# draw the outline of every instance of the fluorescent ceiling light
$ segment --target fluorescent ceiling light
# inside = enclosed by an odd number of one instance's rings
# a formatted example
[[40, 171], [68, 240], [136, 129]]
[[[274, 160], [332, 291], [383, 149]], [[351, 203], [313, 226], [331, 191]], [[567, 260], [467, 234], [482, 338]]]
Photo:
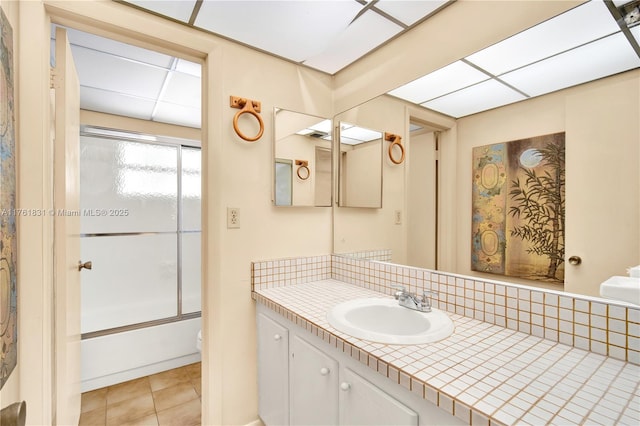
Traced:
[[195, 77], [201, 78], [201, 64], [192, 62], [182, 59], [178, 59], [176, 66], [175, 71], [191, 75]]
[[331, 134], [332, 127], [332, 123], [330, 119], [326, 119], [310, 127], [312, 130], [325, 133], [327, 134]]
[[340, 134], [341, 138], [343, 137], [357, 140], [362, 142], [366, 142], [374, 140], [381, 139], [382, 135], [381, 132], [368, 129], [356, 126], [353, 126], [346, 129], [341, 130]]
[[477, 83], [488, 79], [489, 77], [484, 73], [468, 65], [461, 61], [457, 61], [389, 92], [392, 95], [414, 103], [421, 103]]
[[368, 141], [363, 141], [358, 139], [354, 139], [346, 137], [342, 137], [341, 135], [340, 142], [342, 144], [355, 146], [363, 143], [365, 143]]
[[441, 97], [420, 105], [425, 107], [457, 118], [504, 105], [526, 99], [525, 96], [517, 92], [495, 80], [489, 80]]
[[140, 7], [157, 13], [184, 22], [188, 22], [194, 9], [196, 2], [195, 0], [166, 0], [162, 1], [156, 0], [127, 0], [128, 3], [133, 4]]
[[518, 88], [532, 96], [536, 96], [622, 72], [640, 66], [640, 59], [632, 48], [623, 34], [621, 32], [581, 47], [501, 76], [504, 81]]
[[581, 5], [518, 34], [465, 58], [496, 76], [523, 66], [543, 59], [613, 33], [619, 31], [619, 27], [603, 2], [598, 0]]
[[381, 0], [375, 4], [375, 8], [380, 10], [394, 17], [408, 26], [410, 26], [431, 13], [446, 3], [447, 3], [447, 0], [424, 0], [420, 1], [394, 0]]
[[367, 11], [355, 21], [332, 39], [323, 51], [316, 54], [308, 55], [303, 64], [331, 74], [335, 73], [358, 59], [390, 38], [402, 31], [401, 27], [372, 11]]
[[197, 26], [297, 62], [301, 62], [311, 56], [320, 54], [328, 49], [329, 43], [343, 32], [362, 7], [357, 1], [204, 1], [195, 22]]
[[638, 24], [631, 28], [630, 30], [636, 41], [640, 46], [640, 24]]

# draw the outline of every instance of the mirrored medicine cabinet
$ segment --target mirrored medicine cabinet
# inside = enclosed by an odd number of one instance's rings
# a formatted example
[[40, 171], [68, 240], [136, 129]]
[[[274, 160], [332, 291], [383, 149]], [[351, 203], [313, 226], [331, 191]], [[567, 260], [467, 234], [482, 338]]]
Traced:
[[273, 165], [274, 169], [273, 192], [273, 202], [275, 206], [284, 207], [304, 206], [309, 207], [330, 207], [332, 203], [332, 123], [330, 119], [279, 108], [274, 108], [274, 130]]

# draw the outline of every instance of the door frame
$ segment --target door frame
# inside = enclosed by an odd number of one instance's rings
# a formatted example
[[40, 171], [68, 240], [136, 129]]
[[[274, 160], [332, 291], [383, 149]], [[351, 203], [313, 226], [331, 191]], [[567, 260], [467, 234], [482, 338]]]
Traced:
[[[53, 208], [53, 150], [50, 125], [50, 27], [52, 23], [70, 27], [201, 63], [202, 67], [202, 180], [202, 330], [204, 338], [202, 348], [202, 424], [220, 424], [222, 417], [222, 368], [219, 350], [221, 331], [207, 325], [221, 322], [212, 320], [210, 312], [219, 312], [220, 297], [211, 297], [220, 293], [220, 264], [208, 247], [220, 246], [221, 233], [214, 224], [220, 220], [220, 183], [208, 172], [219, 148], [213, 144], [212, 133], [207, 126], [222, 117], [222, 105], [216, 105], [209, 93], [215, 86], [208, 83], [221, 73], [210, 64], [221, 62], [220, 48], [215, 40], [183, 25], [175, 24], [170, 43], [166, 41], [166, 27], [174, 24], [158, 21], [154, 16], [114, 2], [60, 2], [45, 0], [41, 2], [21, 2], [19, 28], [19, 117], [20, 151], [29, 155], [19, 155], [19, 205], [48, 210]], [[52, 327], [55, 304], [53, 282], [55, 266], [53, 252], [54, 217], [41, 218], [20, 218], [18, 225], [21, 232], [18, 269], [23, 283], [28, 282], [29, 286], [22, 285], [19, 311], [20, 333], [31, 338], [21, 340], [19, 363], [29, 368], [20, 368], [21, 397], [29, 403], [30, 424], [53, 424], [55, 393], [54, 349], [56, 336]]]

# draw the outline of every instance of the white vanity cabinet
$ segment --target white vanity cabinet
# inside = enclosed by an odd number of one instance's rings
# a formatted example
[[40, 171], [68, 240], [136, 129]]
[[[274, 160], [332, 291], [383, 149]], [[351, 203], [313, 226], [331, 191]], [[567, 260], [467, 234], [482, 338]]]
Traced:
[[465, 425], [462, 421], [343, 353], [336, 348], [262, 305], [257, 304], [259, 416], [267, 426], [298, 425], [392, 425], [396, 426]]
[[374, 425], [418, 426], [418, 414], [353, 371], [344, 367], [341, 371], [340, 396], [340, 425]]
[[338, 425], [338, 402], [339, 370], [338, 362], [314, 346], [299, 337], [295, 336], [290, 340], [290, 351], [291, 355], [290, 362], [290, 425]]
[[289, 425], [289, 369], [288, 360], [289, 330], [263, 314], [257, 314], [258, 374], [259, 414], [266, 425]]

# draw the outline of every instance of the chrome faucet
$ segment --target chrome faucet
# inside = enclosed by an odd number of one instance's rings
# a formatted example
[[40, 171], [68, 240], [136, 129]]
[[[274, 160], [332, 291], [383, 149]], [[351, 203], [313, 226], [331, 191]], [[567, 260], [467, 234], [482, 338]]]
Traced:
[[423, 297], [419, 298], [418, 296], [407, 291], [403, 285], [393, 285], [391, 286], [400, 290], [394, 293], [395, 299], [399, 301], [400, 306], [423, 312], [431, 312], [432, 306], [430, 296], [438, 296], [438, 293], [430, 290], [423, 291]]

